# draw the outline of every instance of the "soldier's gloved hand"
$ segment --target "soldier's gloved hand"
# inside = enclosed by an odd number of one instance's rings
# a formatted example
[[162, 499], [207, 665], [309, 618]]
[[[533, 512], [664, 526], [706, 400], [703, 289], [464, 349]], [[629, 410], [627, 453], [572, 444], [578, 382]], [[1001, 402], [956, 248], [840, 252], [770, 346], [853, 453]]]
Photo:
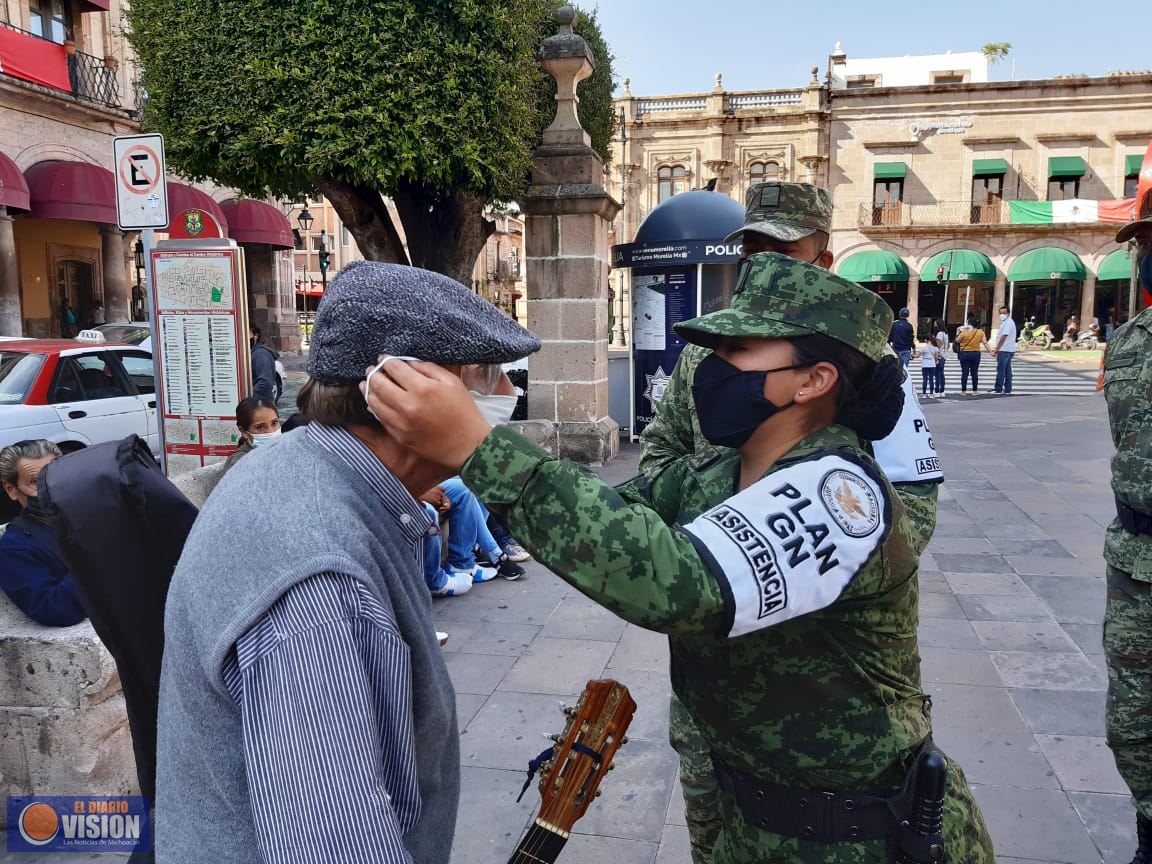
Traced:
[[381, 357], [381, 364], [366, 370], [367, 380], [360, 385], [369, 408], [391, 435], [403, 446], [429, 461], [457, 472], [492, 430], [459, 377], [436, 364]]

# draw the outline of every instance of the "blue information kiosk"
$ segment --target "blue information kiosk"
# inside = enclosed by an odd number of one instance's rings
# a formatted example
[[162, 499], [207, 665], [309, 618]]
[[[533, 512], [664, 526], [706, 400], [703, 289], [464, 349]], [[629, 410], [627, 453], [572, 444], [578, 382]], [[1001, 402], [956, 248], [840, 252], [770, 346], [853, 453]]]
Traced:
[[617, 245], [612, 248], [613, 269], [630, 268], [632, 318], [631, 357], [631, 437], [633, 441], [654, 417], [670, 375], [685, 344], [672, 329], [676, 323], [728, 306], [737, 282], [740, 242], [724, 243], [724, 237], [742, 227], [745, 209], [736, 201], [718, 192], [698, 190], [675, 195], [652, 210], [638, 229], [634, 243]]

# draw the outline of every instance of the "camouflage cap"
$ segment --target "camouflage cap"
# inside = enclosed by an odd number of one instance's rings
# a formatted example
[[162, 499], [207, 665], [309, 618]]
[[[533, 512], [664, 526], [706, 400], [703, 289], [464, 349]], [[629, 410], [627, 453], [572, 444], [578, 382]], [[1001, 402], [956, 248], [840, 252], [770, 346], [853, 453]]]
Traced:
[[741, 237], [747, 231], [762, 233], [784, 242], [795, 242], [819, 230], [830, 234], [833, 206], [832, 197], [828, 190], [810, 184], [777, 182], [753, 183], [746, 195], [745, 225], [725, 238], [726, 243]]
[[721, 336], [772, 338], [791, 338], [820, 333], [847, 344], [875, 361], [884, 356], [893, 319], [891, 309], [878, 294], [855, 283], [837, 276], [822, 268], [775, 253], [759, 253], [751, 256], [730, 308], [676, 324], [675, 331], [688, 342], [714, 349]]
[[1152, 213], [1125, 225], [1119, 231], [1116, 236], [1116, 242], [1121, 243], [1126, 242], [1133, 238], [1143, 228], [1147, 226], [1152, 228]]

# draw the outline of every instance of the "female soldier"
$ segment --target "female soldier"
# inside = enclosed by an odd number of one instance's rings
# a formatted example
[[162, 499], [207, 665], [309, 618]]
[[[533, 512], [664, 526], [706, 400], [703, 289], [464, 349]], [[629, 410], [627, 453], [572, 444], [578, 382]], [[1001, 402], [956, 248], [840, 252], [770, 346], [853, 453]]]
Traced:
[[[676, 325], [684, 339], [715, 350], [697, 369], [693, 389], [703, 432], [712, 443], [738, 449], [727, 456], [708, 452], [672, 463], [653, 477], [614, 490], [578, 466], [558, 461], [507, 429], [490, 430], [455, 377], [430, 365], [387, 364], [367, 382], [368, 405], [401, 442], [462, 471], [465, 481], [499, 514], [548, 568], [628, 621], [671, 636], [673, 686], [711, 748], [720, 786], [723, 827], [713, 855], [717, 863], [886, 864], [893, 862], [917, 756], [931, 745], [930, 700], [921, 688], [917, 641], [917, 560], [904, 507], [860, 442], [890, 432], [900, 410], [901, 368], [883, 355], [892, 315], [878, 295], [816, 267], [772, 254], [753, 255], [731, 308]], [[991, 843], [961, 770], [953, 763], [949, 768], [943, 836], [947, 862], [994, 864]]]

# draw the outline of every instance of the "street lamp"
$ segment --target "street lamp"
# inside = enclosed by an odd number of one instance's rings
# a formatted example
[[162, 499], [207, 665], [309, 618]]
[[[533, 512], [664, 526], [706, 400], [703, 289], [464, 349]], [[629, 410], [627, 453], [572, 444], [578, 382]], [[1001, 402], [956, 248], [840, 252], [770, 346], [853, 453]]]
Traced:
[[307, 203], [305, 202], [304, 206], [297, 218], [297, 221], [302, 231], [307, 234], [314, 221], [314, 217], [309, 211]]

